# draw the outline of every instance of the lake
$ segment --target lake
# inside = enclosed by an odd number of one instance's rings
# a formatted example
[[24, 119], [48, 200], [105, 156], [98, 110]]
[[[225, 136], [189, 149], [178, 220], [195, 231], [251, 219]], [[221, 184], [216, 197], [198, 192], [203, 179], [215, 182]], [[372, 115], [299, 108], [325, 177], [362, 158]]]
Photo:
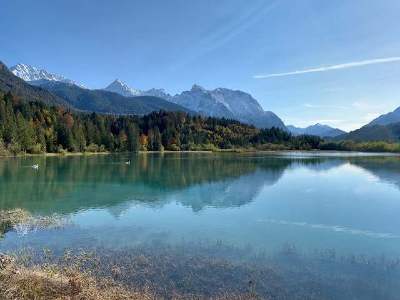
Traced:
[[[305, 256], [329, 250], [340, 256], [384, 257], [388, 259], [400, 258], [400, 158], [396, 156], [327, 153], [323, 155], [298, 152], [270, 154], [254, 153], [232, 154], [182, 153], [48, 157], [13, 158], [0, 160], [0, 210], [21, 209], [39, 218], [49, 216], [62, 220], [62, 226], [44, 227], [24, 224], [5, 231], [0, 241], [0, 251], [13, 251], [25, 248], [39, 249], [46, 248], [56, 252], [65, 249], [106, 249], [115, 251], [152, 245], [160, 251], [175, 245], [222, 245], [271, 256], [285, 249], [293, 250]], [[234, 257], [231, 252], [221, 257], [234, 260], [242, 256]], [[33, 163], [39, 165], [38, 171], [32, 168]], [[202, 246], [187, 247], [194, 250]]]

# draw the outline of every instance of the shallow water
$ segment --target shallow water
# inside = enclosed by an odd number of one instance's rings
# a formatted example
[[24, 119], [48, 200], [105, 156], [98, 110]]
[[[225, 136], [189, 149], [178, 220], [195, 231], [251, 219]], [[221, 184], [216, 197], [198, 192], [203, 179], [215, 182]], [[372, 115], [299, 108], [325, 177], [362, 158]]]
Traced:
[[[55, 214], [65, 220], [65, 226], [53, 228], [25, 228], [21, 226], [7, 232], [0, 241], [0, 251], [30, 247], [62, 249], [71, 248], [103, 247], [115, 250], [120, 248], [158, 242], [177, 244], [182, 242], [221, 241], [237, 247], [247, 247], [272, 253], [287, 243], [293, 244], [304, 252], [311, 252], [317, 249], [331, 249], [344, 254], [384, 255], [390, 257], [400, 257], [400, 157], [342, 155], [333, 153], [317, 157], [306, 153], [284, 154], [233, 154], [170, 153], [162, 154], [119, 155], [80, 157], [17, 158], [0, 160], [0, 210], [21, 208], [37, 216], [50, 216]], [[30, 167], [35, 163], [40, 164], [38, 171]], [[124, 164], [130, 158], [131, 165]]]

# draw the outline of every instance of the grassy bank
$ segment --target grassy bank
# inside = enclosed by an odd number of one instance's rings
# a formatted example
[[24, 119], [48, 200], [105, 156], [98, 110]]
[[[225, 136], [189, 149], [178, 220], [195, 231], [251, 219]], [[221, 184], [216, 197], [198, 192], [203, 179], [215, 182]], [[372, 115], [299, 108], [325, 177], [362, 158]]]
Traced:
[[[356, 148], [339, 148], [337, 149], [328, 147], [323, 149], [314, 149], [302, 150], [290, 149], [283, 147], [265, 147], [263, 148], [240, 148], [232, 149], [204, 150], [182, 151], [172, 151], [168, 150], [160, 151], [139, 151], [134, 153], [139, 154], [148, 154], [191, 153], [202, 153], [206, 154], [217, 153], [263, 153], [268, 154], [280, 152], [285, 152], [290, 153], [295, 152], [316, 153], [314, 154], [325, 153], [338, 152], [370, 153], [383, 153], [387, 154], [400, 155], [400, 150], [396, 150], [390, 151], [388, 147], [386, 150], [375, 148], [366, 149], [362, 147]], [[85, 156], [110, 155], [115, 154], [132, 154], [132, 152], [65, 152], [61, 153], [46, 153], [38, 154], [22, 153], [14, 155], [9, 154], [5, 155], [0, 155], [0, 158], [31, 157], [62, 157]]]

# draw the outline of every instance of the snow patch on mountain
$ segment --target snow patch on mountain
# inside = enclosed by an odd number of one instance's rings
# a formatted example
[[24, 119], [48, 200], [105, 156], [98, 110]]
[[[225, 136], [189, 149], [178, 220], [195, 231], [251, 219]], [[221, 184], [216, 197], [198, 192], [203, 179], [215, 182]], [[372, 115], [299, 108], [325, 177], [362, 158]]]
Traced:
[[219, 88], [212, 90], [208, 90], [201, 86], [196, 84], [189, 90], [173, 96], [169, 94], [163, 89], [152, 89], [145, 91], [131, 88], [125, 83], [119, 80], [115, 81], [104, 89], [127, 97], [138, 96], [156, 96], [177, 104], [205, 116], [233, 119], [262, 128], [278, 127], [286, 130], [286, 127], [280, 118], [272, 112], [268, 111], [264, 111], [260, 104], [249, 94], [242, 91], [223, 88]]
[[15, 75], [28, 82], [33, 81], [45, 80], [52, 81], [57, 81], [76, 85], [80, 87], [84, 88], [84, 86], [72, 80], [68, 79], [61, 75], [51, 73], [43, 69], [38, 68], [30, 65], [20, 63], [10, 68], [10, 71]]
[[148, 90], [143, 90], [132, 88], [129, 86], [124, 82], [118, 79], [115, 79], [111, 84], [107, 86], [104, 90], [120, 94], [121, 95], [126, 97], [145, 96], [153, 96], [165, 99], [165, 100], [169, 100], [171, 99], [171, 95], [170, 95], [163, 89], [157, 89], [153, 88]]
[[193, 85], [190, 91], [185, 91], [172, 97], [171, 101], [192, 110], [208, 116], [228, 118], [238, 120], [244, 123], [251, 124], [261, 128], [267, 128], [276, 127], [286, 129], [285, 125], [279, 117], [272, 112], [268, 111], [264, 111], [258, 101], [249, 94], [242, 91], [223, 88], [219, 88], [212, 90], [208, 90], [198, 85]]
[[107, 91], [114, 92], [126, 97], [130, 97], [139, 96], [141, 95], [141, 91], [137, 89], [134, 89], [130, 87], [125, 83], [118, 79], [116, 79], [109, 85], [104, 89]]

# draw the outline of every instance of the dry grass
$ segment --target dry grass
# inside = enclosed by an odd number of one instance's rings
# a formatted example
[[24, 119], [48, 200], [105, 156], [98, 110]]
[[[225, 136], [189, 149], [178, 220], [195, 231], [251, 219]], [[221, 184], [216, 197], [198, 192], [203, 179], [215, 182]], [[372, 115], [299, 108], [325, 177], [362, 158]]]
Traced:
[[24, 210], [20, 209], [15, 209], [13, 210], [0, 210], [0, 220], [1, 224], [7, 224], [10, 226], [25, 222], [32, 216], [29, 213]]
[[30, 215], [25, 211], [21, 209], [17, 209], [13, 210], [5, 210], [7, 211], [0, 210], [0, 237], [5, 233], [10, 230], [15, 226], [22, 223], [26, 222], [30, 217]]
[[69, 222], [67, 220], [57, 215], [49, 216], [43, 216], [37, 217], [33, 216], [25, 210], [19, 209], [15, 209], [13, 210], [0, 210], [0, 237], [5, 233], [11, 230], [15, 230], [19, 232], [26, 232], [32, 230], [47, 228], [60, 228], [64, 226]]
[[[19, 300], [53, 299], [88, 300], [123, 300], [127, 299], [136, 300], [145, 300], [162, 299], [158, 296], [148, 289], [135, 290], [131, 287], [128, 288], [110, 279], [99, 279], [72, 268], [62, 268], [55, 265], [36, 266], [28, 268], [16, 263], [14, 258], [0, 254], [0, 299]], [[224, 300], [255, 300], [262, 299], [249, 293], [243, 294], [231, 294], [227, 293], [217, 297], [185, 296], [177, 294], [171, 295], [168, 299], [182, 300], [187, 299], [199, 300], [203, 299]]]
[[[101, 268], [98, 264], [101, 263], [107, 265], [104, 261], [100, 262], [90, 254], [84, 252], [77, 255], [69, 255], [67, 251], [63, 258], [63, 262], [51, 262], [46, 249], [42, 256], [43, 261], [36, 264], [29, 263], [31, 257], [29, 253], [22, 252], [11, 257], [0, 253], [0, 299], [22, 300], [27, 299], [103, 299], [107, 300], [128, 299], [139, 299], [143, 300], [152, 299], [199, 299], [229, 300], [260, 299], [251, 293], [223, 293], [217, 296], [213, 296], [197, 293], [192, 295], [186, 290], [184, 294], [177, 290], [175, 286], [168, 287], [169, 292], [165, 291], [164, 295], [160, 295], [160, 290], [164, 291], [166, 287], [154, 285], [150, 286], [140, 280], [144, 272], [134, 272], [137, 276], [132, 277], [125, 283], [115, 279], [118, 275], [121, 268], [112, 266], [110, 275], [97, 276]], [[14, 230], [23, 232], [40, 228], [56, 228], [64, 224], [65, 220], [56, 216], [48, 217], [35, 217], [23, 209], [6, 210], [0, 210], [0, 236], [9, 231]], [[145, 264], [147, 267], [153, 267], [153, 272], [164, 274], [163, 270], [151, 264], [149, 258], [139, 255], [136, 260], [130, 262], [135, 269]], [[158, 275], [154, 274], [155, 279], [160, 279]], [[150, 263], [149, 266], [145, 262]]]
[[150, 292], [146, 291], [137, 291], [129, 290], [118, 284], [110, 280], [95, 280], [91, 276], [75, 270], [69, 269], [59, 270], [56, 266], [36, 267], [26, 268], [18, 265], [9, 257], [2, 255], [0, 258], [0, 299], [7, 299], [19, 300], [30, 299], [103, 299], [108, 300], [131, 299], [146, 300], [155, 299], [154, 295]]

